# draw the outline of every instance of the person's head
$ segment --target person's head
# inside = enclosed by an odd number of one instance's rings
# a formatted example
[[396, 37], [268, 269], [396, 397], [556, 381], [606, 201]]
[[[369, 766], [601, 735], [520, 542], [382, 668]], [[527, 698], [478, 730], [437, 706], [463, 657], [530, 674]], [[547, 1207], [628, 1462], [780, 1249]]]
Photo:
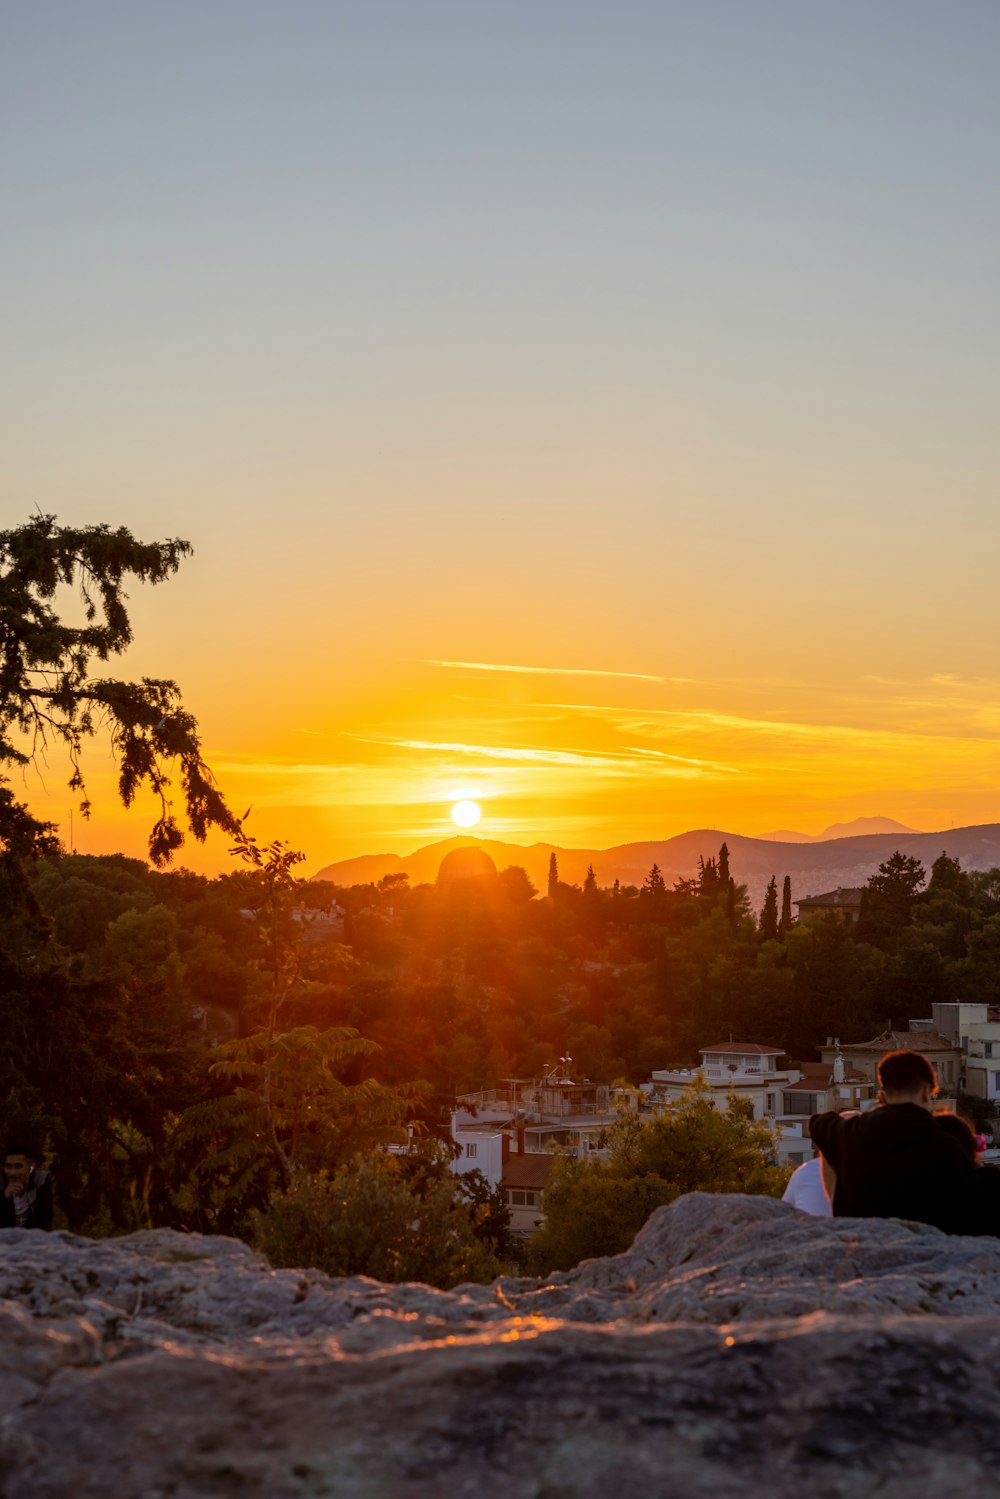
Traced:
[[963, 1116], [948, 1112], [935, 1113], [935, 1120], [939, 1127], [956, 1140], [966, 1157], [972, 1164], [976, 1164], [978, 1153], [978, 1138], [971, 1122]]
[[7, 1146], [4, 1156], [4, 1172], [9, 1181], [22, 1185], [26, 1183], [34, 1164], [34, 1154], [22, 1142], [13, 1142]]
[[879, 1102], [885, 1104], [914, 1103], [930, 1111], [938, 1086], [936, 1070], [924, 1055], [911, 1050], [901, 1049], [886, 1053], [878, 1063], [877, 1071], [880, 1087]]

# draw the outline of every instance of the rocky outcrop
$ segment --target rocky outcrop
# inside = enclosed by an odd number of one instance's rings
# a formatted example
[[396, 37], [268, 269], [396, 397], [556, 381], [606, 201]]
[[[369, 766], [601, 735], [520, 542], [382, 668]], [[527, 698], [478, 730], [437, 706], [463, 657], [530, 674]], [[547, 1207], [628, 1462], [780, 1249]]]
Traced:
[[518, 1279], [442, 1293], [417, 1285], [389, 1287], [365, 1279], [331, 1280], [316, 1272], [272, 1272], [241, 1243], [159, 1231], [98, 1243], [63, 1234], [0, 1232], [0, 1493], [25, 1499], [201, 1499], [237, 1495], [276, 1499], [439, 1499], [547, 1499], [856, 1496], [907, 1499], [979, 1486], [992, 1493], [1000, 1459], [1000, 1241], [947, 1238], [929, 1227], [892, 1222], [818, 1221], [770, 1199], [693, 1194], [657, 1212], [626, 1254], [541, 1281]]

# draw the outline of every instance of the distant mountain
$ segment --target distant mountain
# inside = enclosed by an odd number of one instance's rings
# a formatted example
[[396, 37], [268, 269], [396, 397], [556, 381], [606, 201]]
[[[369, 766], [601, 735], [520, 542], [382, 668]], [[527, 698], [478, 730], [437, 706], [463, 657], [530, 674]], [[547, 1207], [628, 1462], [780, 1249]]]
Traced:
[[919, 834], [920, 830], [910, 828], [886, 817], [859, 817], [848, 823], [840, 823], [829, 826], [818, 838], [823, 841], [873, 834]]
[[312, 878], [319, 880], [329, 880], [341, 886], [379, 881], [386, 874], [406, 872], [412, 884], [436, 882], [439, 866], [446, 855], [458, 848], [479, 847], [489, 854], [500, 870], [511, 865], [523, 866], [542, 894], [546, 889], [550, 856], [556, 854], [560, 878], [570, 883], [583, 883], [588, 864], [603, 856], [598, 851], [568, 850], [555, 845], [539, 843], [528, 847], [459, 835], [424, 847], [405, 857], [392, 854], [364, 856], [328, 865]]
[[754, 908], [759, 910], [768, 879], [775, 874], [780, 884], [785, 874], [791, 876], [793, 900], [862, 884], [897, 850], [919, 859], [927, 870], [942, 851], [959, 860], [965, 870], [982, 870], [1000, 866], [1000, 823], [925, 833], [903, 831], [873, 832], [806, 843], [751, 838], [719, 830], [695, 830], [664, 840], [631, 843], [605, 850], [567, 849], [545, 843], [523, 846], [461, 836], [428, 845], [403, 858], [394, 854], [366, 856], [328, 865], [314, 877], [343, 885], [372, 882], [389, 873], [406, 872], [413, 884], [434, 882], [443, 856], [457, 847], [482, 847], [501, 869], [512, 864], [523, 866], [541, 893], [545, 893], [550, 855], [555, 852], [561, 880], [582, 885], [588, 865], [593, 865], [599, 885], [641, 884], [655, 861], [668, 883], [697, 874], [698, 861], [716, 855], [723, 841], [728, 844], [731, 871], [738, 882], [746, 884]]
[[790, 843], [814, 843], [822, 840], [822, 835], [814, 835], [786, 829], [778, 829], [760, 835], [763, 840], [771, 842]]
[[839, 823], [829, 826], [821, 834], [813, 835], [784, 829], [760, 835], [764, 841], [796, 843], [814, 843], [870, 834], [887, 833], [908, 834], [920, 832], [888, 818], [879, 817], [859, 817], [848, 823]]

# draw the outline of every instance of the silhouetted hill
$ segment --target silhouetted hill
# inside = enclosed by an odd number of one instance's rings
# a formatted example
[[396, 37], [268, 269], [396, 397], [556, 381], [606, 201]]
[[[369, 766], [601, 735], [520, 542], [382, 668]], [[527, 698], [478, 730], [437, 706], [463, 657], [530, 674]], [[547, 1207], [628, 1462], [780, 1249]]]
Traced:
[[408, 873], [411, 884], [436, 882], [439, 866], [446, 855], [459, 848], [481, 848], [492, 858], [499, 870], [516, 864], [524, 868], [541, 893], [545, 894], [550, 856], [556, 854], [560, 877], [570, 883], [582, 883], [588, 864], [603, 856], [598, 851], [565, 849], [555, 845], [540, 843], [528, 847], [464, 835], [460, 835], [423, 847], [404, 857], [392, 854], [363, 856], [329, 865], [312, 878], [319, 880], [329, 880], [343, 886], [377, 881], [387, 874], [403, 872]]
[[839, 823], [828, 826], [820, 836], [821, 841], [880, 833], [897, 834], [918, 834], [921, 830], [914, 829], [888, 818], [877, 816], [875, 817], [859, 817], [848, 823]]
[[870, 817], [859, 817], [847, 823], [839, 823], [829, 826], [821, 833], [816, 835], [783, 829], [760, 835], [766, 841], [797, 843], [814, 843], [850, 837], [881, 833], [912, 834], [919, 831], [882, 816]]
[[667, 839], [630, 843], [605, 850], [567, 849], [545, 843], [524, 846], [462, 836], [428, 845], [403, 858], [392, 854], [362, 857], [328, 865], [314, 877], [345, 885], [376, 881], [387, 873], [406, 872], [412, 884], [434, 882], [443, 856], [458, 847], [482, 847], [500, 869], [513, 864], [523, 866], [541, 893], [545, 894], [550, 854], [555, 851], [560, 878], [567, 883], [582, 884], [588, 865], [593, 865], [599, 885], [641, 884], [655, 862], [668, 882], [696, 874], [699, 860], [716, 855], [723, 840], [728, 844], [731, 870], [738, 882], [746, 884], [755, 909], [759, 908], [765, 886], [773, 873], [780, 882], [786, 873], [792, 878], [793, 900], [845, 886], [860, 886], [897, 850], [919, 859], [928, 869], [943, 850], [971, 871], [1000, 866], [1000, 824], [987, 824], [927, 833], [872, 833], [805, 844], [753, 838], [720, 830], [695, 830]]

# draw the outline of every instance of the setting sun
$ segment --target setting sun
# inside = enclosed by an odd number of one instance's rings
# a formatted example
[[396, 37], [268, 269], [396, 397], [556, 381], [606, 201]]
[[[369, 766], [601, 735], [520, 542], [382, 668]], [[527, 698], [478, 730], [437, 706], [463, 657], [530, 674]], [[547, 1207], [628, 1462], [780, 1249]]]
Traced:
[[451, 817], [456, 826], [465, 829], [473, 828], [479, 822], [481, 815], [481, 809], [476, 802], [468, 799], [464, 799], [455, 803], [451, 810]]

